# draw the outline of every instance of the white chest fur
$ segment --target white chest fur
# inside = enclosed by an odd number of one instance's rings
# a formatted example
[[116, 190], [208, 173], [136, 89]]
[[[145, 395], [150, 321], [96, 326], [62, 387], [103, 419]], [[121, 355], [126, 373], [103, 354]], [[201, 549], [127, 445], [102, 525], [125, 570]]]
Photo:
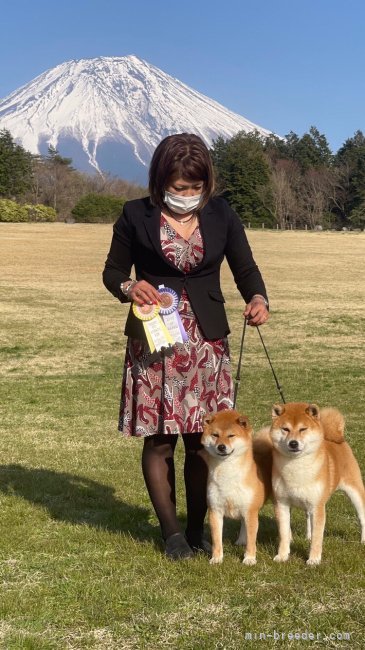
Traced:
[[207, 498], [209, 507], [216, 511], [220, 511], [223, 515], [234, 519], [238, 519], [242, 517], [243, 513], [247, 511], [252, 502], [254, 491], [246, 482], [246, 478], [248, 473], [248, 469], [242, 461], [242, 456], [238, 457], [229, 457], [210, 464], [209, 472]]
[[320, 471], [323, 464], [323, 459], [314, 457], [310, 454], [300, 457], [289, 458], [276, 453], [274, 459], [273, 484], [273, 488], [276, 498], [286, 501], [292, 505], [308, 510], [312, 506], [318, 503], [323, 494], [324, 488], [324, 482]]

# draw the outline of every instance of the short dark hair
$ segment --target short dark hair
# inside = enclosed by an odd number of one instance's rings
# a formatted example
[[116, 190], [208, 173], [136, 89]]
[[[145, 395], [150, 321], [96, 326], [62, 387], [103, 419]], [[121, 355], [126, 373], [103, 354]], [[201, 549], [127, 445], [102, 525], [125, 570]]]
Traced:
[[182, 133], [169, 136], [162, 140], [155, 150], [150, 164], [149, 175], [149, 190], [151, 202], [163, 208], [165, 189], [171, 179], [179, 177], [191, 181], [204, 181], [202, 202], [200, 208], [205, 206], [214, 191], [214, 174], [212, 160], [208, 149], [203, 140], [195, 134]]

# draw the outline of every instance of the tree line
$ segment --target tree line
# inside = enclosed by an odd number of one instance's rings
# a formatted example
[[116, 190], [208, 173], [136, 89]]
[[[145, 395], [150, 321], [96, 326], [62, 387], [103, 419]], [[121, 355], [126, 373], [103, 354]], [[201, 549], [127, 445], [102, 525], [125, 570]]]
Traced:
[[[348, 138], [336, 154], [332, 153], [325, 136], [314, 126], [301, 137], [291, 131], [284, 139], [273, 135], [264, 138], [258, 132], [250, 133], [240, 132], [227, 141], [221, 137], [214, 141], [211, 150], [217, 181], [217, 192], [225, 197], [246, 225], [286, 228], [365, 228], [365, 136], [358, 130], [352, 138]], [[106, 174], [86, 174], [74, 169], [70, 158], [62, 157], [56, 149], [50, 146], [46, 156], [33, 155], [14, 141], [9, 131], [3, 129], [0, 133], [0, 220], [67, 220], [71, 218], [81, 221], [115, 221], [125, 200], [141, 197], [147, 193], [146, 188]], [[22, 217], [12, 217], [16, 208]]]
[[219, 137], [214, 143], [211, 151], [216, 171], [218, 191], [224, 195], [246, 224], [258, 225], [263, 223], [268, 226], [283, 228], [365, 228], [365, 137], [361, 131], [357, 131], [352, 138], [348, 138], [336, 154], [332, 153], [325, 136], [314, 126], [301, 137], [292, 132], [282, 139], [274, 135], [263, 137], [257, 132], [247, 134], [242, 131], [227, 141]]
[[24, 221], [28, 220], [49, 221], [57, 219], [61, 221], [70, 220], [94, 222], [113, 222], [119, 215], [125, 200], [141, 197], [146, 194], [146, 188], [112, 176], [107, 173], [93, 175], [78, 171], [73, 167], [71, 158], [62, 157], [54, 147], [50, 146], [45, 156], [31, 154], [15, 142], [8, 130], [0, 130], [0, 221]]

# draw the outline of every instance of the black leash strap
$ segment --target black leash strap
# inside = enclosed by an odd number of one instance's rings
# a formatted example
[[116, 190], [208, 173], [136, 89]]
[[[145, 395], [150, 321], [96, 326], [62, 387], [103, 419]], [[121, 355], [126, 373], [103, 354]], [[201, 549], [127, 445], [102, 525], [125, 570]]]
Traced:
[[255, 326], [258, 332], [260, 338], [266, 355], [273, 374], [279, 394], [280, 394], [282, 401], [285, 405], [286, 401], [284, 395], [282, 391], [282, 386], [280, 385], [273, 367], [266, 347], [262, 337], [261, 330], [260, 332], [259, 326]]
[[[247, 320], [245, 317], [244, 321], [242, 334], [241, 341], [239, 358], [236, 376], [234, 382], [235, 380], [234, 394], [233, 407], [234, 409], [236, 405], [238, 389], [240, 384], [241, 376], [241, 369], [243, 353], [243, 348], [246, 330]], [[267, 358], [274, 377], [275, 382], [283, 403], [285, 404], [286, 402], [282, 389], [282, 386], [280, 385], [272, 364], [260, 330], [258, 325], [256, 327]]]
[[240, 379], [243, 352], [243, 346], [245, 337], [247, 321], [244, 317], [244, 321], [242, 334], [241, 341], [239, 358], [236, 377], [235, 378], [234, 397], [233, 404], [233, 408], [235, 408], [236, 404], [238, 390], [240, 383]]

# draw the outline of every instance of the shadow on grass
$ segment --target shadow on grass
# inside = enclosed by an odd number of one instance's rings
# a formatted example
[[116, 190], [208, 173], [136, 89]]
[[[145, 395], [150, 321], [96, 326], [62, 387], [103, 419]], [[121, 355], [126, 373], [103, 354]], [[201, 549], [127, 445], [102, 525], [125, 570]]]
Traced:
[[[273, 551], [276, 547], [278, 542], [278, 533], [277, 526], [273, 513], [272, 515], [261, 512], [259, 514], [259, 527], [257, 539], [258, 550], [264, 551], [272, 555]], [[223, 540], [224, 546], [230, 546], [230, 553], [240, 558], [243, 553], [243, 547], [235, 544], [239, 534], [241, 523], [240, 521], [227, 518], [224, 519]]]
[[155, 543], [159, 536], [157, 528], [148, 522], [151, 511], [147, 509], [127, 504], [117, 499], [114, 495], [114, 489], [110, 486], [99, 483], [83, 476], [50, 470], [45, 468], [30, 468], [17, 464], [0, 466], [0, 492], [9, 495], [18, 496], [36, 505], [47, 509], [52, 519], [75, 524], [83, 524], [107, 531], [129, 533], [134, 539], [151, 541]]

